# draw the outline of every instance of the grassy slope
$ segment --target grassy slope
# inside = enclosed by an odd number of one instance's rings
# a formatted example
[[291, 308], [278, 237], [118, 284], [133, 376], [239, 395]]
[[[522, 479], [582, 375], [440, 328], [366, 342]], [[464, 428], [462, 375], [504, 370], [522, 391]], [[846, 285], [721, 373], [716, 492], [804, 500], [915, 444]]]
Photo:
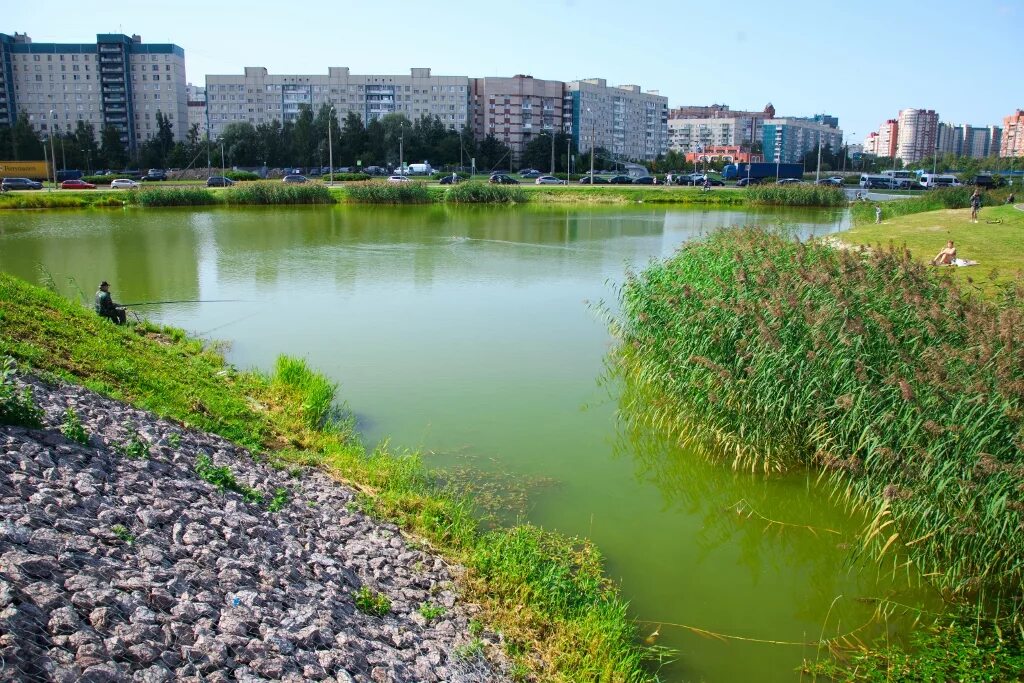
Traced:
[[504, 633], [520, 679], [567, 681], [645, 681], [653, 678], [645, 665], [649, 653], [638, 645], [636, 631], [615, 588], [602, 576], [600, 555], [591, 545], [525, 526], [484, 533], [470, 514], [468, 501], [438, 489], [417, 456], [379, 451], [366, 453], [346, 423], [319, 428], [315, 424], [331, 403], [334, 386], [295, 359], [279, 359], [274, 377], [238, 371], [226, 364], [218, 353], [172, 329], [142, 325], [134, 328], [114, 326], [74, 303], [4, 274], [0, 274], [0, 355], [11, 355], [23, 365], [87, 386], [186, 425], [220, 434], [283, 466], [316, 465], [361, 491], [360, 502], [366, 511], [395, 522], [429, 540], [450, 559], [468, 566], [463, 586], [469, 598], [482, 603], [491, 625]]
[[969, 277], [973, 280], [986, 279], [995, 268], [998, 281], [1008, 281], [1019, 271], [1024, 271], [1024, 212], [1009, 206], [983, 207], [977, 224], [970, 222], [970, 209], [951, 209], [906, 215], [885, 220], [880, 224], [863, 224], [837, 236], [848, 243], [872, 245], [893, 243], [897, 245], [905, 245], [916, 259], [927, 262], [952, 238], [955, 243], [959, 257], [979, 261], [979, 266], [967, 268], [945, 268], [952, 276], [963, 282]]

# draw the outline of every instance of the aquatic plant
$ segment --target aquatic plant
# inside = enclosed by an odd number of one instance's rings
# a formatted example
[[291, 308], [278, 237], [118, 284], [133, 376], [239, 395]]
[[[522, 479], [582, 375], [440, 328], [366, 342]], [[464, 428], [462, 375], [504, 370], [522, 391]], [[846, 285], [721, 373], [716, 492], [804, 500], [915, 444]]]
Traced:
[[704, 242], [688, 244], [674, 256], [629, 276], [621, 292], [622, 315], [613, 322], [622, 342], [617, 367], [656, 396], [643, 410], [651, 424], [739, 467], [773, 470], [799, 463], [818, 465], [852, 504], [866, 506], [873, 516], [862, 543], [879, 557], [903, 546], [923, 574], [952, 596], [1020, 599], [1024, 572], [1024, 334], [1023, 288], [1019, 282], [996, 304], [967, 296], [949, 279], [936, 277], [901, 249], [835, 250], [822, 243], [802, 244], [781, 234], [751, 228], [720, 231]]
[[779, 185], [770, 183], [757, 185], [746, 188], [745, 195], [748, 201], [753, 204], [788, 206], [842, 206], [847, 204], [847, 197], [841, 188], [830, 185], [804, 184], [793, 184]]
[[355, 185], [349, 185], [344, 188], [347, 201], [355, 203], [380, 204], [418, 204], [429, 203], [433, 200], [425, 182], [405, 182], [399, 183], [377, 182], [368, 182]]
[[231, 187], [222, 193], [225, 202], [230, 205], [286, 205], [309, 204], [331, 204], [335, 201], [328, 188], [321, 184], [290, 184], [277, 181], [265, 181], [261, 182], [249, 182]]
[[500, 185], [481, 182], [465, 182], [450, 186], [445, 193], [445, 202], [458, 204], [469, 203], [491, 203], [495, 204], [508, 203], [524, 203], [529, 200], [529, 196], [523, 188], [513, 185]]
[[205, 188], [197, 187], [182, 187], [148, 188], [125, 193], [126, 200], [147, 207], [194, 206], [218, 204], [219, 200], [213, 192]]

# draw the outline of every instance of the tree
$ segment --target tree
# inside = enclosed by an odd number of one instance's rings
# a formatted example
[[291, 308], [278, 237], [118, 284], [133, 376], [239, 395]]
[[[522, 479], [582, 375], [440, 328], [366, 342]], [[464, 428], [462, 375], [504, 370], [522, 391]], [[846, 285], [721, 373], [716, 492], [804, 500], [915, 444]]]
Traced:
[[[366, 148], [368, 139], [363, 124], [362, 118], [355, 111], [348, 111], [339, 135], [336, 159], [339, 166], [354, 166], [357, 161], [361, 161], [360, 156]], [[376, 158], [368, 161], [377, 162]], [[366, 163], [363, 165], [372, 165], [372, 163]]]
[[127, 162], [127, 154], [126, 149], [120, 138], [121, 134], [117, 128], [107, 125], [102, 129], [101, 136], [99, 157], [102, 162], [102, 166], [114, 169], [120, 169], [124, 168]]
[[509, 146], [492, 135], [487, 135], [479, 145], [477, 156], [477, 168], [487, 171], [497, 170], [498, 166], [511, 168], [511, 150]]
[[315, 153], [317, 140], [314, 131], [314, 121], [311, 107], [306, 104], [300, 104], [298, 116], [297, 115], [292, 133], [291, 159], [288, 163], [303, 166], [311, 166]]
[[11, 131], [10, 147], [12, 159], [21, 161], [30, 160], [44, 160], [43, 143], [32, 126], [26, 114], [22, 114], [17, 120]]
[[[320, 152], [319, 156], [325, 162], [331, 159], [330, 151], [328, 147], [328, 140], [333, 148], [333, 158], [336, 165], [345, 165], [340, 163], [341, 128], [338, 123], [336, 111], [332, 114], [330, 106], [325, 103], [321, 105], [314, 122], [314, 129], [321, 137], [317, 145]], [[321, 166], [326, 164], [321, 162]]]

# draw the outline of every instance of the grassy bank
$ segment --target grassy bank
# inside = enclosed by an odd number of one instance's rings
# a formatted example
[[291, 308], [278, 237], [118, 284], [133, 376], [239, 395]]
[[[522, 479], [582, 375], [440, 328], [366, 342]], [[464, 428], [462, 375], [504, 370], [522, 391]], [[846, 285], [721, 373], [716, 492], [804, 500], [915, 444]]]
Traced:
[[[936, 188], [907, 199], [879, 202], [854, 202], [851, 206], [851, 215], [855, 225], [863, 225], [875, 222], [875, 205], [881, 207], [883, 221], [902, 216], [945, 209], [960, 209], [969, 207], [973, 187]], [[983, 192], [983, 208], [992, 208], [1002, 205], [1011, 191], [1007, 188]]]
[[969, 290], [990, 295], [1013, 282], [1018, 272], [1024, 271], [1024, 213], [1009, 205], [981, 208], [978, 224], [970, 221], [970, 208], [950, 209], [910, 214], [884, 219], [881, 224], [863, 223], [835, 237], [849, 244], [906, 246], [916, 261], [928, 263], [950, 239], [954, 240], [959, 257], [977, 261], [979, 265], [967, 268], [935, 268], [936, 272], [956, 280]]
[[865, 507], [873, 520], [864, 532], [861, 551], [901, 572], [906, 558], [954, 604], [974, 604], [1009, 633], [1024, 634], [1019, 608], [1024, 594], [1024, 384], [1024, 287], [1010, 288], [998, 302], [964, 294], [955, 281], [937, 276], [902, 249], [876, 249], [864, 256], [816, 243], [803, 245], [784, 236], [755, 229], [721, 231], [702, 243], [690, 243], [671, 258], [629, 277], [622, 291], [622, 314], [616, 326], [622, 341], [618, 367], [653, 398], [642, 412], [651, 424], [738, 467], [775, 470], [793, 466], [817, 466], [853, 506]]
[[0, 354], [14, 357], [23, 366], [75, 382], [196, 428], [220, 434], [281, 466], [307, 465], [320, 467], [359, 490], [361, 507], [431, 541], [442, 554], [468, 568], [462, 584], [468, 598], [482, 603], [489, 624], [503, 632], [518, 680], [611, 681], [647, 681], [655, 678], [648, 667], [649, 652], [638, 644], [635, 626], [626, 616], [626, 606], [602, 572], [600, 554], [590, 544], [527, 526], [484, 532], [470, 513], [470, 502], [440, 488], [415, 454], [394, 454], [382, 448], [366, 453], [348, 421], [335, 417], [334, 385], [296, 358], [280, 357], [272, 375], [236, 371], [216, 351], [176, 330], [143, 324], [132, 328], [114, 326], [74, 302], [0, 273]]

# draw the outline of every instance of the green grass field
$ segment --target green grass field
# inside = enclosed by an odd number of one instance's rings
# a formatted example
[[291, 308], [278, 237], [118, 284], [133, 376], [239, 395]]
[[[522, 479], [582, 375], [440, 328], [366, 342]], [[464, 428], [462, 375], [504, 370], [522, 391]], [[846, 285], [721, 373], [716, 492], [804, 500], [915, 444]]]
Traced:
[[838, 235], [838, 239], [850, 244], [869, 245], [885, 244], [905, 245], [917, 261], [929, 262], [950, 239], [954, 240], [958, 257], [978, 261], [978, 266], [965, 268], [941, 267], [964, 284], [968, 278], [975, 282], [1007, 282], [1024, 270], [1024, 212], [1007, 205], [981, 208], [978, 224], [970, 221], [970, 209], [950, 209], [900, 216], [885, 220], [880, 224], [864, 224]]

